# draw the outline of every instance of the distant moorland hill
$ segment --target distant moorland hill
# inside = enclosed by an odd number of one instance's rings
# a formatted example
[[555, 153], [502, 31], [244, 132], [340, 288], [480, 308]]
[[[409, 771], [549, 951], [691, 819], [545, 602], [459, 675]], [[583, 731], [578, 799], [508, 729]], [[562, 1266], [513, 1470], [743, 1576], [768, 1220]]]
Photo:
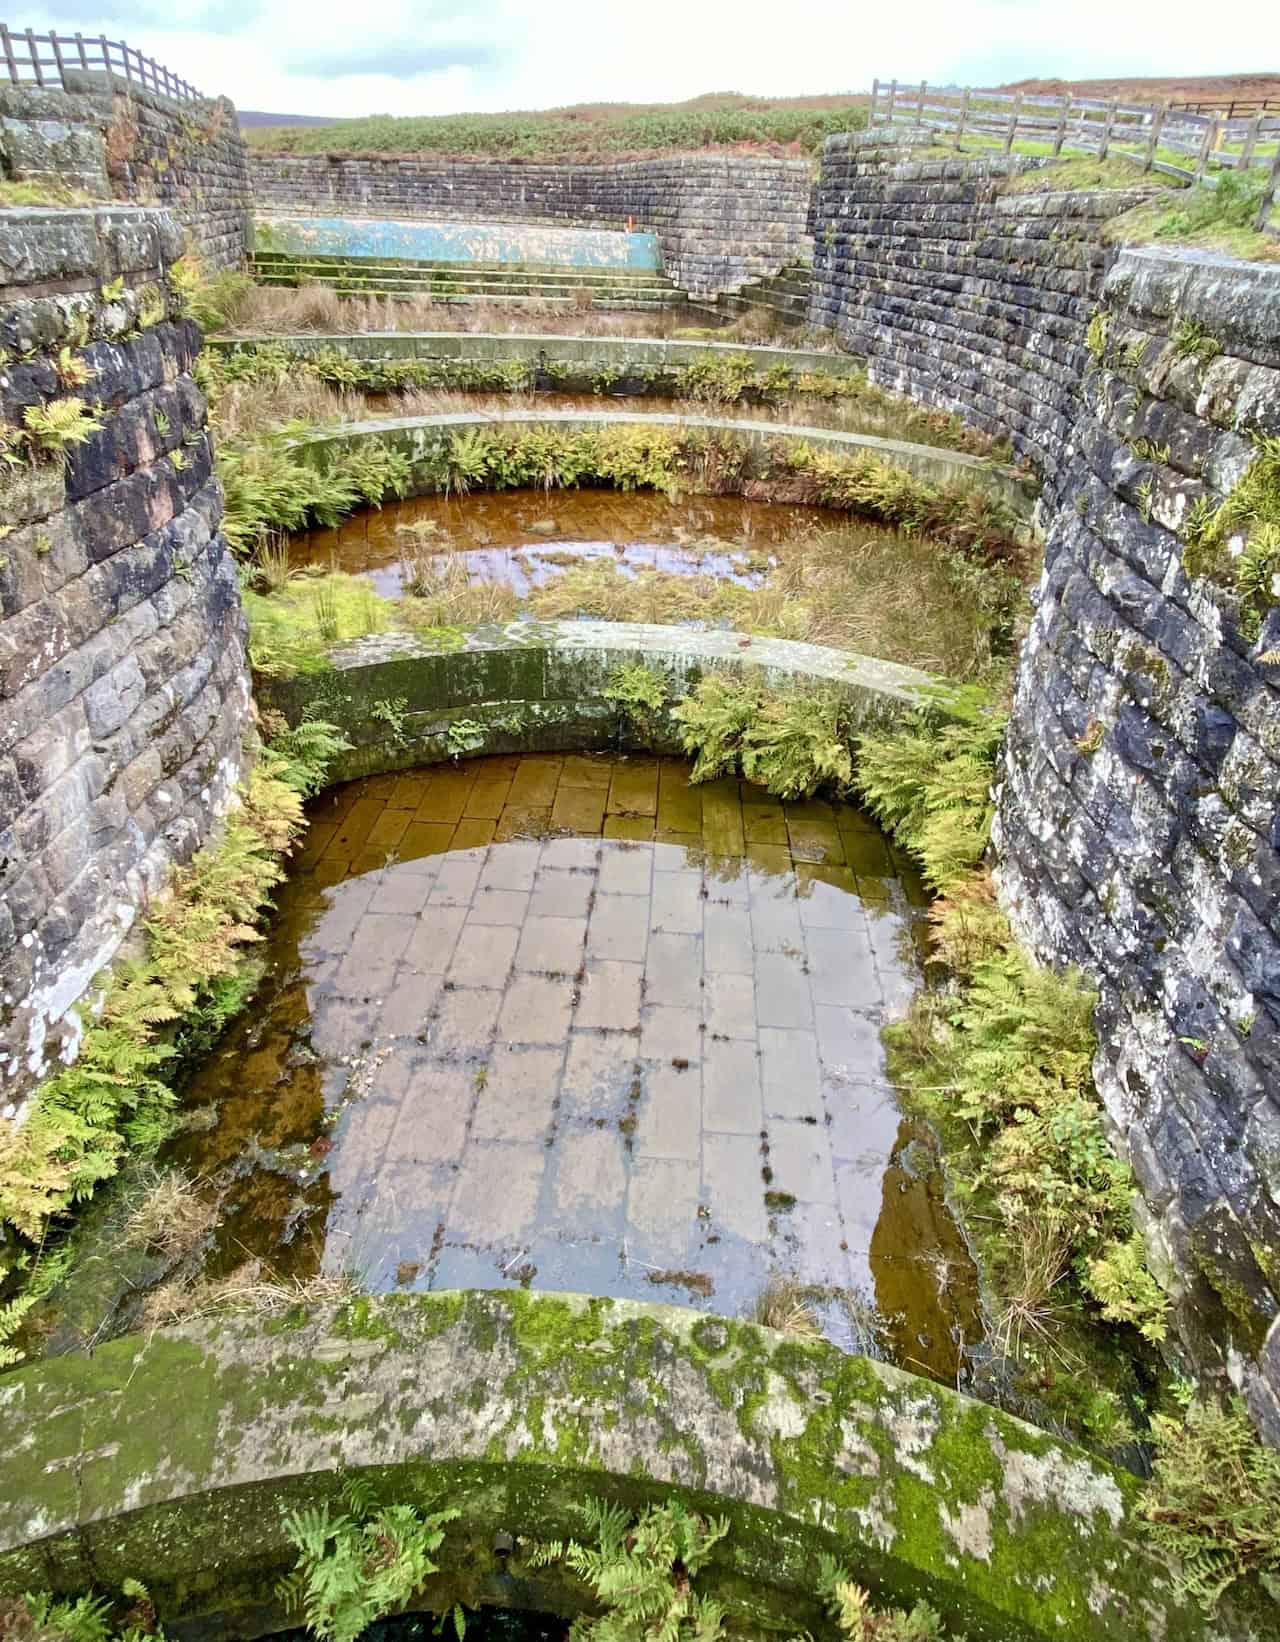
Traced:
[[772, 99], [717, 92], [676, 104], [587, 104], [542, 111], [411, 116], [374, 115], [325, 124], [281, 119], [271, 125], [240, 117], [247, 141], [252, 148], [293, 152], [354, 150], [531, 160], [637, 156], [673, 151], [750, 149], [799, 154], [816, 151], [831, 132], [860, 128], [866, 124], [866, 98], [852, 94]]
[[[769, 98], [724, 92], [671, 104], [582, 104], [540, 111], [408, 116], [377, 115], [329, 121], [313, 116], [242, 113], [239, 119], [251, 148], [280, 152], [371, 151], [522, 160], [616, 158], [695, 150], [763, 151], [795, 154], [814, 153], [831, 132], [861, 128], [866, 125], [869, 96], [855, 93]], [[1233, 75], [1093, 80], [1028, 79], [998, 88], [1050, 95], [1065, 93], [1133, 101], [1200, 101], [1225, 108], [1242, 99], [1280, 99], [1280, 72]]]

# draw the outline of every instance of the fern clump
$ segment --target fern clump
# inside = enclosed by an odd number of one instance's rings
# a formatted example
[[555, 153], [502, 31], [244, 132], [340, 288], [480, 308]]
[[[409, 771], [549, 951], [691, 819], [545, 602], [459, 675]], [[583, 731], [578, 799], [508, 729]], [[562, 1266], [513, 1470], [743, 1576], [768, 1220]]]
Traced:
[[369, 1625], [406, 1605], [438, 1568], [431, 1556], [444, 1540], [444, 1527], [461, 1513], [451, 1509], [424, 1516], [410, 1505], [375, 1506], [371, 1493], [359, 1478], [347, 1480], [342, 1495], [345, 1510], [332, 1514], [327, 1506], [309, 1506], [287, 1514], [283, 1530], [298, 1554], [296, 1568], [278, 1584], [277, 1593], [291, 1611], [301, 1611], [308, 1629], [323, 1642], [354, 1642]]
[[965, 1642], [964, 1637], [944, 1630], [940, 1615], [925, 1602], [917, 1602], [910, 1611], [900, 1609], [880, 1610], [873, 1607], [868, 1591], [853, 1582], [831, 1557], [824, 1555], [820, 1562], [819, 1592], [846, 1642]]
[[760, 681], [712, 671], [672, 711], [684, 750], [695, 758], [691, 779], [698, 782], [737, 772], [782, 798], [793, 800], [810, 797], [820, 787], [847, 792], [853, 778], [846, 705], [835, 692], [817, 690], [774, 694]]
[[587, 1584], [606, 1611], [598, 1617], [578, 1615], [569, 1630], [571, 1642], [715, 1642], [724, 1634], [723, 1606], [695, 1590], [694, 1580], [729, 1529], [727, 1518], [708, 1521], [675, 1501], [663, 1506], [650, 1506], [636, 1518], [624, 1508], [598, 1500], [587, 1500], [583, 1509], [595, 1544], [573, 1541], [536, 1546], [530, 1560], [534, 1567], [562, 1561]]
[[989, 841], [994, 812], [995, 759], [1008, 716], [987, 691], [972, 685], [938, 693], [932, 711], [923, 712], [901, 727], [865, 733], [857, 739], [857, 785], [871, 810], [896, 840], [920, 859], [925, 879], [933, 890], [945, 891], [981, 860]]
[[244, 947], [257, 939], [256, 923], [272, 887], [283, 874], [283, 858], [304, 825], [298, 793], [281, 775], [282, 766], [267, 755], [241, 790], [241, 806], [226, 819], [221, 837], [173, 874], [167, 894], [144, 924], [145, 954], [103, 977], [85, 1019], [78, 1057], [42, 1084], [22, 1125], [0, 1119], [0, 1219], [35, 1241], [49, 1218], [89, 1195], [99, 1183], [116, 1173], [126, 1152], [150, 1153], [171, 1134], [174, 1096], [166, 1077], [183, 1021], [197, 1012], [212, 989], [230, 985], [239, 974]]
[[1152, 1422], [1155, 1445], [1154, 1471], [1140, 1507], [1152, 1537], [1172, 1562], [1180, 1588], [1212, 1614], [1227, 1591], [1239, 1581], [1258, 1576], [1273, 1593], [1280, 1578], [1280, 1451], [1261, 1442], [1241, 1402], [1236, 1398], [1226, 1408], [1209, 1401], [1190, 1401], [1183, 1419], [1157, 1414]]
[[670, 687], [665, 676], [641, 663], [621, 664], [611, 672], [602, 693], [605, 699], [614, 703], [623, 722], [645, 741], [652, 741], [658, 734], [666, 720], [670, 696]]
[[269, 741], [269, 753], [274, 762], [274, 774], [303, 799], [312, 797], [325, 786], [332, 761], [340, 754], [351, 749], [353, 745], [343, 732], [330, 722], [305, 715], [296, 726], [279, 728]]
[[1241, 601], [1242, 627], [1248, 637], [1257, 638], [1264, 615], [1280, 601], [1280, 436], [1259, 436], [1254, 441], [1254, 457], [1237, 485], [1215, 509], [1204, 497], [1188, 518], [1184, 564], [1189, 574], [1211, 576], [1234, 588]]

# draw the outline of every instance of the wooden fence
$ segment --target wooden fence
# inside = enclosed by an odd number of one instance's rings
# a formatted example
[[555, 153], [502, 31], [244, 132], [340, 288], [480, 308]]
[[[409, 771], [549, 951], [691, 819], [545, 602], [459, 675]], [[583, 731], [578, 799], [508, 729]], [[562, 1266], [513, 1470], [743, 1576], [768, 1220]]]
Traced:
[[1112, 156], [1191, 182], [1214, 185], [1220, 173], [1270, 167], [1257, 220], [1258, 228], [1265, 227], [1280, 184], [1280, 111], [1272, 113], [1260, 105], [1248, 114], [1201, 113], [1169, 104], [1131, 104], [1078, 97], [930, 87], [927, 82], [909, 85], [875, 80], [871, 95], [870, 125], [903, 123], [949, 136], [957, 149], [967, 137], [1011, 151], [1016, 142], [1036, 144], [1053, 157], [1074, 149], [1105, 158]]
[[122, 41], [110, 41], [103, 35], [96, 36], [47, 34], [38, 34], [30, 29], [15, 31], [0, 22], [0, 52], [11, 83], [56, 88], [64, 87], [66, 70], [106, 72], [121, 78], [129, 85], [152, 91], [176, 101], [200, 100], [201, 95], [192, 85]]

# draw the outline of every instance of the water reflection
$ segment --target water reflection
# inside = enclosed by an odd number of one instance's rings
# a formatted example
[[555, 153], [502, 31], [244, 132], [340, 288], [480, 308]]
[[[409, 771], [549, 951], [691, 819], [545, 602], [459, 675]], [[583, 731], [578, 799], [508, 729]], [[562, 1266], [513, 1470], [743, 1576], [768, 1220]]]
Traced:
[[884, 837], [858, 809], [819, 801], [785, 805], [736, 780], [693, 786], [681, 761], [571, 757], [497, 758], [354, 783], [321, 799], [266, 947], [271, 974], [256, 1006], [221, 1044], [187, 1094], [195, 1126], [172, 1150], [188, 1168], [230, 1181], [208, 1274], [221, 1276], [254, 1259], [281, 1276], [354, 1268], [373, 1290], [525, 1285], [665, 1300], [744, 1315], [774, 1275], [803, 1285], [827, 1335], [850, 1349], [878, 1345], [908, 1366], [953, 1381], [961, 1342], [976, 1335], [974, 1274], [938, 1189], [925, 1135], [904, 1124], [887, 1082], [878, 1026], [905, 1008], [915, 980], [910, 946], [924, 896]]

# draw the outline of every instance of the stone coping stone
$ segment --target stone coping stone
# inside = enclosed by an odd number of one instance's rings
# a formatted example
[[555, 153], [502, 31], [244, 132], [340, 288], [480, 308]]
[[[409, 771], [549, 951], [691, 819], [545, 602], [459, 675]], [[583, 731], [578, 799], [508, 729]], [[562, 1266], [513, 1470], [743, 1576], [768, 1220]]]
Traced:
[[[688, 691], [709, 668], [763, 673], [767, 684], [782, 689], [817, 682], [843, 694], [861, 725], [885, 724], [916, 708], [937, 679], [915, 668], [817, 645], [688, 627], [594, 621], [516, 622], [426, 636], [401, 631], [376, 634], [329, 650], [332, 671], [261, 679], [258, 698], [296, 723], [311, 706], [344, 730], [353, 747], [332, 760], [330, 782], [437, 762], [458, 754], [580, 750], [617, 746], [620, 728], [618, 708], [603, 694], [615, 667], [640, 661], [667, 677], [674, 697]], [[400, 704], [395, 730], [373, 709], [389, 699]], [[642, 743], [656, 751], [679, 751], [677, 742], [656, 737]]]
[[662, 413], [592, 412], [562, 410], [483, 412], [471, 410], [420, 417], [386, 417], [323, 427], [299, 436], [294, 445], [320, 456], [331, 447], [339, 449], [374, 438], [408, 454], [414, 464], [409, 493], [416, 496], [434, 488], [425, 469], [426, 459], [447, 436], [483, 425], [514, 430], [561, 427], [568, 430], [630, 426], [714, 431], [736, 435], [757, 451], [780, 439], [852, 457], [864, 452], [875, 455], [933, 483], [964, 482], [1006, 501], [1024, 519], [1031, 517], [1035, 487], [1020, 471], [964, 453], [866, 434], [740, 418]]
[[[7, 1442], [0, 1446], [0, 1594], [118, 1587], [127, 1576], [145, 1583], [164, 1623], [186, 1622], [185, 1634], [247, 1636], [281, 1623], [270, 1611], [270, 1583], [291, 1560], [280, 1522], [286, 1509], [335, 1500], [343, 1473], [361, 1472], [378, 1500], [458, 1509], [422, 1606], [488, 1602], [561, 1609], [572, 1596], [564, 1569], [530, 1570], [527, 1543], [583, 1533], [582, 1501], [597, 1495], [635, 1508], [679, 1494], [696, 1508], [729, 1516], [731, 1533], [702, 1580], [741, 1617], [810, 1623], [819, 1554], [828, 1550], [884, 1601], [910, 1602], [924, 1595], [969, 1637], [1014, 1642], [1186, 1642], [1208, 1636], [1202, 1619], [1173, 1597], [1170, 1578], [1142, 1542], [1134, 1517], [1140, 1482], [1087, 1452], [949, 1388], [829, 1345], [674, 1306], [512, 1290], [439, 1292], [296, 1307], [280, 1317], [229, 1315], [115, 1339], [91, 1355], [43, 1359], [0, 1379]], [[502, 1571], [491, 1549], [496, 1530], [516, 1536], [516, 1550]]]

